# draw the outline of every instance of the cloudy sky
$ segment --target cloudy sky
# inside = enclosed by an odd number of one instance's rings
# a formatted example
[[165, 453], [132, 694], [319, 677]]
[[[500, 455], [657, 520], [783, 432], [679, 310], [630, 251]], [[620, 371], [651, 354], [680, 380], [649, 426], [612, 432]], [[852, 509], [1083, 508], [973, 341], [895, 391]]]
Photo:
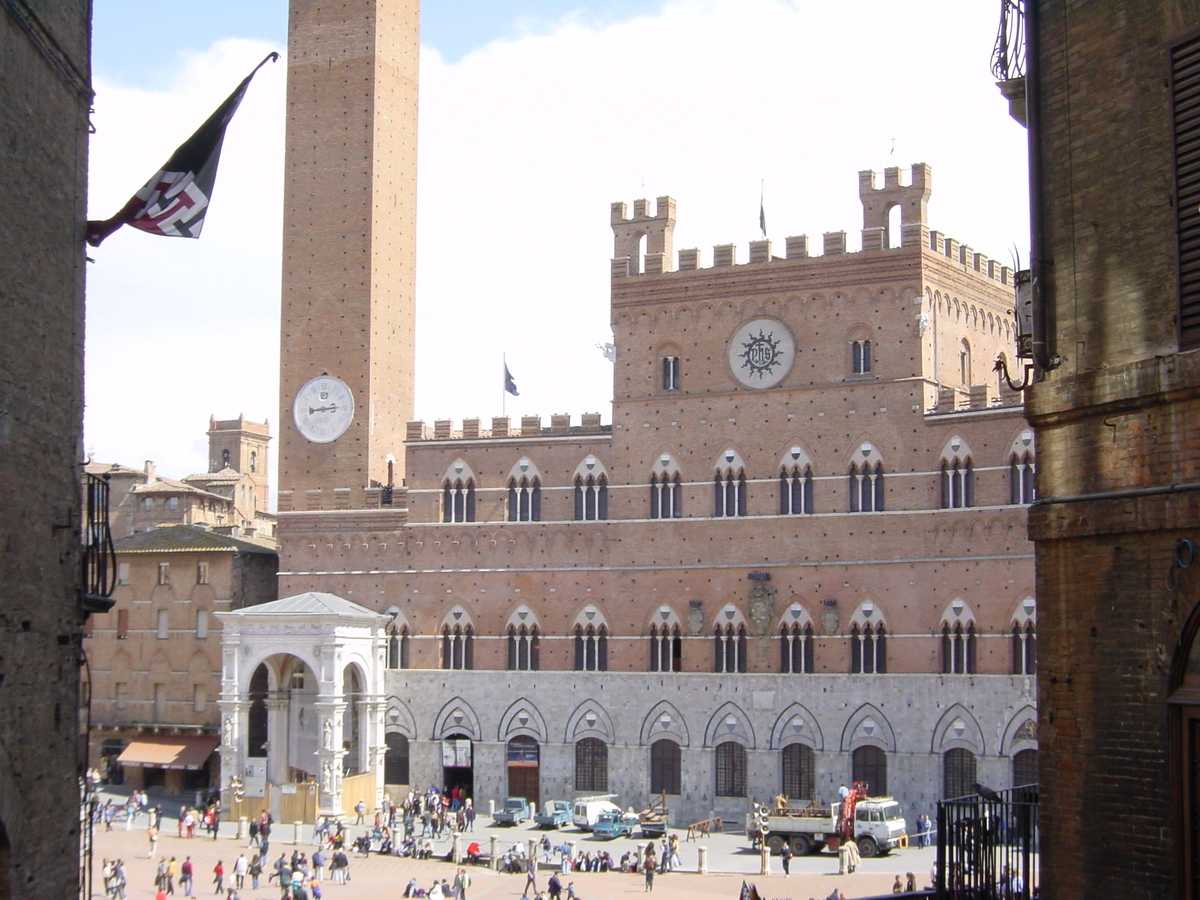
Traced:
[[[675, 247], [699, 247], [706, 266], [714, 244], [737, 243], [742, 261], [758, 234], [759, 196], [763, 192], [769, 236], [781, 256], [785, 237], [844, 230], [856, 250], [861, 221], [856, 172], [927, 161], [933, 168], [930, 226], [1005, 262], [1028, 253], [1024, 130], [1012, 121], [989, 72], [997, 4], [943, 0], [826, 2], [822, 0], [425, 0], [422, 13], [418, 229], [417, 418], [453, 418], [596, 412], [610, 420], [611, 368], [594, 345], [612, 339], [608, 324], [609, 204], [670, 193], [679, 203]], [[176, 477], [205, 469], [208, 416], [278, 420], [278, 323], [285, 65], [261, 69], [227, 134], [213, 202], [200, 240], [161, 238], [124, 228], [93, 252], [89, 268], [85, 444], [95, 459], [136, 465], [153, 458], [160, 473]], [[111, 216], [269, 50], [285, 51], [286, 0], [96, 0], [94, 15], [95, 134], [91, 147], [90, 215]], [[503, 399], [500, 366], [505, 355], [522, 395]]]

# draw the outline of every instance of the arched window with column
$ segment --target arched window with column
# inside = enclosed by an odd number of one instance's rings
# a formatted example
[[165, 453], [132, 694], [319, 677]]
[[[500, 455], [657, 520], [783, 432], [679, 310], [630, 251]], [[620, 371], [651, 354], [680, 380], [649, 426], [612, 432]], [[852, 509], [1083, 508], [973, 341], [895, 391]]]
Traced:
[[465, 626], [458, 624], [452, 626], [447, 624], [443, 627], [442, 638], [442, 668], [449, 670], [468, 670], [473, 669], [473, 628], [469, 623]]
[[714, 672], [721, 674], [746, 673], [747, 669], [747, 632], [744, 622], [729, 622], [722, 626], [719, 622], [714, 628], [713, 640], [714, 648]]
[[815, 636], [811, 621], [786, 623], [781, 624], [779, 637], [780, 645], [780, 672], [784, 674], [810, 674], [814, 672]]
[[474, 479], [467, 479], [457, 478], [453, 481], [446, 480], [443, 485], [442, 521], [454, 523], [465, 522], [474, 522], [476, 516], [475, 493], [475, 484]]
[[650, 481], [650, 518], [656, 519], [682, 518], [682, 481], [679, 473], [664, 473], [658, 474], [652, 474]]
[[649, 633], [650, 656], [649, 663], [649, 672], [681, 672], [682, 652], [682, 638], [680, 626], [677, 622], [656, 622], [650, 626]]
[[576, 475], [574, 490], [574, 519], [578, 521], [607, 520], [608, 516], [608, 485], [607, 476], [603, 473], [598, 476], [588, 474], [586, 479], [581, 475]]
[[598, 626], [591, 624], [586, 625], [578, 624], [575, 629], [574, 641], [575, 645], [575, 671], [607, 671], [607, 651], [608, 647], [607, 628], [603, 623]]
[[540, 634], [537, 624], [528, 625], [509, 625], [507, 636], [508, 646], [508, 670], [513, 671], [537, 671], [540, 667]]

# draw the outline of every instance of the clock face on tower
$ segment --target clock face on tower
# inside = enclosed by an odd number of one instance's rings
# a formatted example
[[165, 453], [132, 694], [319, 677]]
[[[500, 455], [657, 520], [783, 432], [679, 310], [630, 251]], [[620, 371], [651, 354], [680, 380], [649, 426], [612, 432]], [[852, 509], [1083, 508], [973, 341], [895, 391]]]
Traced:
[[294, 422], [302, 436], [315, 443], [328, 443], [337, 439], [346, 431], [354, 416], [354, 399], [350, 388], [338, 378], [328, 375], [322, 375], [309, 380], [298, 392], [293, 407]]
[[748, 388], [763, 389], [774, 387], [782, 381], [790, 371], [795, 357], [795, 341], [789, 329], [779, 320], [766, 317], [758, 317], [742, 324], [732, 336], [729, 347], [728, 357], [731, 373], [740, 384]]

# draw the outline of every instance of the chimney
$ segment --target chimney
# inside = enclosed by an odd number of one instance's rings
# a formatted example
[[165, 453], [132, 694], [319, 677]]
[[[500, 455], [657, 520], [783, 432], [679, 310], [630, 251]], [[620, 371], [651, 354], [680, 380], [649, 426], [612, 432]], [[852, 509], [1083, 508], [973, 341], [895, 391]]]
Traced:
[[147, 484], [153, 484], [157, 481], [154, 462], [146, 459], [144, 469], [147, 479]]

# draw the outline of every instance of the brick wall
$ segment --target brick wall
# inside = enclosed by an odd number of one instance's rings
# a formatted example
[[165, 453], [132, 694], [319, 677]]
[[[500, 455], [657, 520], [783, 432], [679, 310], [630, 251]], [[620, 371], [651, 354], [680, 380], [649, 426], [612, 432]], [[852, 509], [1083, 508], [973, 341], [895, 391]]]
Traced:
[[[81, 457], [83, 302], [89, 60], [89, 4], [83, 0], [29, 0], [37, 40], [23, 30], [12, 12], [0, 16], [0, 147], [4, 147], [4, 177], [0, 181], [0, 243], [6, 250], [0, 269], [0, 305], [5, 323], [6, 347], [0, 365], [0, 535], [5, 561], [0, 578], [0, 646], [0, 730], [6, 750], [0, 757], [0, 896], [68, 897], [78, 895], [78, 717], [79, 464]], [[42, 55], [38, 44], [58, 49], [69, 76]]]

